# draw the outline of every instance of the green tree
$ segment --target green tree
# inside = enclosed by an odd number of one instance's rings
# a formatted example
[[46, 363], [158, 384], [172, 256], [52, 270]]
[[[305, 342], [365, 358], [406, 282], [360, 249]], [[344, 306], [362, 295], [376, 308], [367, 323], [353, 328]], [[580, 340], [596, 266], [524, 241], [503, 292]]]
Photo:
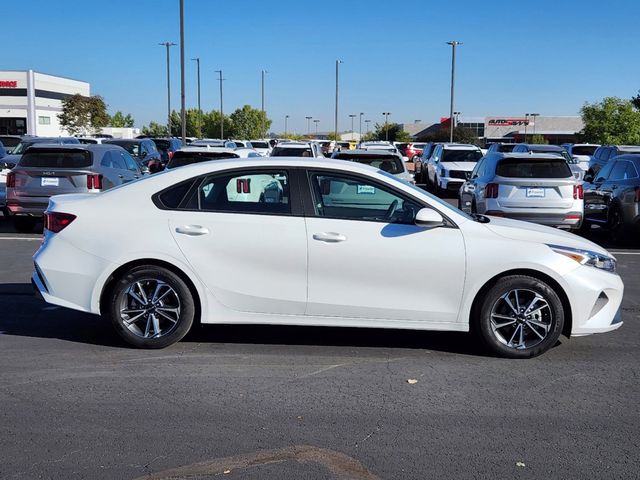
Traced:
[[539, 134], [535, 134], [530, 138], [529, 143], [534, 144], [549, 144], [549, 142], [544, 136]]
[[285, 136], [285, 133], [283, 132], [279, 134], [277, 138], [283, 139], [281, 138], [292, 140], [303, 140], [307, 137], [304, 136], [306, 135], [293, 133], [291, 132], [287, 132]]
[[633, 98], [632, 96], [631, 101], [635, 109], [640, 111], [640, 89], [637, 94]]
[[[454, 128], [453, 137], [453, 141], [457, 143], [470, 144], [479, 145], [479, 139], [472, 130], [465, 127], [458, 126]], [[449, 142], [450, 138], [450, 132], [449, 128], [438, 128], [433, 132], [428, 134], [420, 138], [421, 141], [434, 142]]]
[[95, 133], [109, 124], [109, 116], [107, 112], [107, 106], [101, 96], [92, 96], [88, 97], [77, 94], [62, 100], [62, 111], [59, 115], [60, 124], [72, 135], [85, 135]]
[[248, 105], [242, 107], [235, 110], [230, 116], [232, 127], [233, 137], [240, 139], [248, 139], [263, 138], [271, 127], [272, 121], [268, 119], [265, 113]]
[[121, 111], [117, 111], [114, 115], [110, 117], [109, 126], [117, 128], [132, 128], [134, 125], [134, 119], [131, 114], [124, 115]]
[[634, 105], [631, 100], [626, 100], [615, 97], [606, 97], [602, 101], [591, 104], [587, 103], [581, 108], [581, 114], [584, 125], [583, 133], [585, 141], [592, 143], [609, 144], [640, 144], [640, 111], [634, 109]]
[[[382, 141], [387, 140], [391, 142], [411, 142], [411, 137], [408, 133], [403, 130], [399, 124], [395, 123], [388, 123], [385, 128], [385, 123], [379, 124], [376, 123], [373, 132], [369, 132], [372, 134], [373, 140], [378, 140]], [[388, 135], [386, 134], [388, 129]]]
[[[219, 138], [220, 134], [221, 118], [219, 110], [213, 110], [206, 113], [203, 112], [203, 125], [202, 129], [204, 137], [211, 138]], [[223, 120], [224, 122], [224, 136], [228, 138], [233, 135], [232, 123], [229, 117], [225, 115]]]
[[152, 121], [149, 125], [142, 128], [142, 134], [147, 135], [154, 137], [167, 137], [167, 129], [166, 125], [163, 125]]

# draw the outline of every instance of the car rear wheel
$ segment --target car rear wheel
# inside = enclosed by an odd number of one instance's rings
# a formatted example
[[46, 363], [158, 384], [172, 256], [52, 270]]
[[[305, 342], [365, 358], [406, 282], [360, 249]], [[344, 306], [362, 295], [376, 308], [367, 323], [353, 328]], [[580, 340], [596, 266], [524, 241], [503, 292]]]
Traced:
[[613, 242], [620, 242], [624, 240], [624, 223], [622, 213], [619, 207], [615, 206], [611, 208], [607, 226], [609, 231], [609, 236]]
[[503, 277], [487, 292], [475, 312], [474, 325], [476, 332], [484, 344], [493, 354], [507, 358], [531, 358], [544, 353], [556, 343], [562, 331], [564, 320], [564, 309], [558, 294], [546, 283], [534, 277], [519, 275]]
[[17, 216], [13, 218], [13, 223], [14, 227], [18, 232], [23, 233], [33, 233], [38, 222], [38, 218], [30, 217]]
[[161, 267], [151, 265], [134, 267], [115, 281], [108, 294], [105, 314], [109, 318], [118, 334], [128, 343], [139, 348], [164, 348], [181, 340], [188, 332], [193, 324], [195, 313], [195, 305], [193, 296], [187, 284], [177, 275], [171, 271]]

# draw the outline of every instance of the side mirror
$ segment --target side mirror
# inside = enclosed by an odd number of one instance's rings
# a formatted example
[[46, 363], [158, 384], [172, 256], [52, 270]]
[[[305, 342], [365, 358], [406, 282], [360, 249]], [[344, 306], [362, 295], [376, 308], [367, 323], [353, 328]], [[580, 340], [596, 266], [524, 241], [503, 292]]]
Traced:
[[434, 228], [444, 226], [445, 223], [443, 217], [436, 211], [430, 208], [422, 208], [417, 212], [414, 223], [418, 226], [426, 228]]

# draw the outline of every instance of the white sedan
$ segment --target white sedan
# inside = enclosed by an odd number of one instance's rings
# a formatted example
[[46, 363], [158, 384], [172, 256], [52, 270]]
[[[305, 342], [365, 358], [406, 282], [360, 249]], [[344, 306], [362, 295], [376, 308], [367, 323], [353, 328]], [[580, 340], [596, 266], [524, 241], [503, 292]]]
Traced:
[[106, 316], [125, 340], [136, 347], [162, 348], [181, 340], [194, 323], [265, 324], [397, 328], [423, 330], [472, 331], [496, 355], [522, 359], [540, 354], [555, 344], [560, 334], [575, 336], [612, 331], [621, 326], [620, 309], [624, 285], [615, 271], [617, 262], [606, 250], [577, 236], [550, 228], [512, 220], [468, 215], [381, 170], [351, 162], [297, 158], [236, 159], [199, 163], [168, 171], [95, 195], [65, 195], [53, 197], [46, 212], [44, 242], [34, 256], [33, 284], [48, 303]]

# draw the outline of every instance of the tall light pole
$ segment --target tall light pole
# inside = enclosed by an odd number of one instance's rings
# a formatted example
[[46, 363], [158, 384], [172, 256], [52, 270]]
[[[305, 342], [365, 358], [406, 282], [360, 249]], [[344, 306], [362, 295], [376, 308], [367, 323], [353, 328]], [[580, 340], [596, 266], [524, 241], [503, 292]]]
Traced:
[[223, 71], [221, 70], [214, 71], [219, 74], [219, 79], [218, 77], [219, 82], [220, 102], [220, 123], [221, 121], [220, 130], [220, 135], [221, 139], [224, 139], [224, 125], [223, 102]]
[[354, 118], [357, 116], [354, 114], [350, 114], [349, 116], [351, 119], [351, 140], [353, 140], [354, 128]]
[[540, 114], [538, 113], [531, 113], [530, 116], [533, 117], [533, 133], [534, 137], [536, 133], [536, 117], [540, 116]]
[[266, 70], [262, 70], [261, 73], [261, 106], [262, 118], [261, 122], [262, 132], [264, 136], [266, 136], [265, 121], [266, 121], [265, 114], [265, 76], [268, 72]]
[[458, 45], [462, 45], [462, 42], [455, 41], [451, 41], [446, 43], [452, 46], [452, 57], [451, 80], [451, 87], [450, 110], [450, 142], [453, 143], [454, 118], [453, 120], [454, 104], [455, 78], [455, 68], [456, 48]]
[[201, 93], [200, 86], [200, 57], [190, 59], [197, 62], [197, 93], [198, 115], [198, 136], [200, 137], [202, 136], [201, 129], [201, 98], [200, 91]]
[[314, 119], [313, 121], [315, 125], [315, 133], [317, 139], [318, 133], [318, 125], [320, 121], [319, 119]]
[[168, 137], [172, 137], [171, 130], [171, 101], [170, 78], [170, 52], [169, 50], [171, 46], [175, 46], [177, 44], [170, 42], [165, 42], [158, 44], [166, 47], [166, 60], [167, 82], [167, 127]]
[[287, 136], [287, 127], [289, 115], [285, 115], [285, 120], [284, 135], [285, 139]]
[[180, 0], [179, 6], [180, 10], [180, 57], [181, 79], [181, 133], [182, 141], [186, 146], [186, 107], [185, 84], [185, 66], [184, 43], [184, 0]]
[[338, 114], [339, 108], [338, 109], [339, 100], [339, 64], [344, 62], [342, 60], [338, 59], [336, 60], [335, 81], [336, 79], [335, 88], [335, 141], [339, 141], [338, 134]]
[[307, 135], [310, 135], [310, 120], [314, 117], [310, 116], [306, 116], [307, 124]]
[[527, 143], [527, 131], [529, 120], [530, 113], [525, 113], [525, 128], [524, 139], [524, 143]]
[[385, 140], [388, 141], [388, 116], [392, 113], [388, 112], [383, 112], [383, 114], [385, 117]]
[[370, 130], [370, 124], [371, 120], [369, 119], [368, 119], [363, 120], [365, 121], [366, 127], [366, 133], [368, 134]]
[[362, 121], [364, 113], [360, 111], [359, 116], [359, 140], [361, 143], [362, 139]]

